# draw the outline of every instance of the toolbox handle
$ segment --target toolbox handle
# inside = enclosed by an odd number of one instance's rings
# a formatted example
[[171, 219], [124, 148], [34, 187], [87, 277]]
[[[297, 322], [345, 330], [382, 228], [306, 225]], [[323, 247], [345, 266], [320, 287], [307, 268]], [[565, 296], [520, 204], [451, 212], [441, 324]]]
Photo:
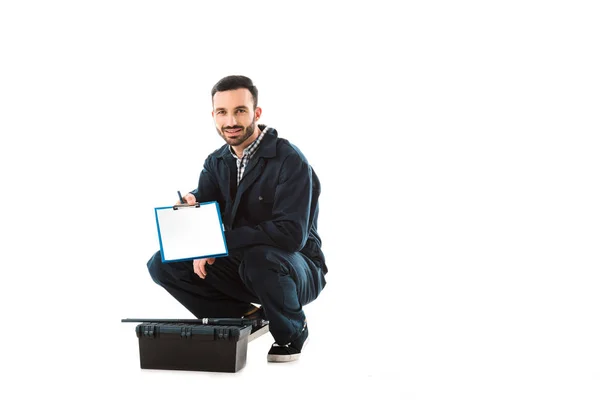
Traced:
[[132, 319], [130, 318], [122, 319], [121, 322], [151, 323], [184, 323], [188, 324], [211, 325], [247, 326], [251, 325], [255, 326], [259, 325], [264, 325], [267, 321], [260, 319], [249, 319], [241, 317], [242, 318], [213, 318], [191, 319]]

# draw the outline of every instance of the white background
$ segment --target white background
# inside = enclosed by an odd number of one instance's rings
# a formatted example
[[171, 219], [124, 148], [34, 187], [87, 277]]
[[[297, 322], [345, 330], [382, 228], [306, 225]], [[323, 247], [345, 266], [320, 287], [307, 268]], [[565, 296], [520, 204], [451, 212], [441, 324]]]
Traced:
[[[597, 399], [600, 395], [599, 191], [600, 30], [595, 2], [571, 1], [268, 2], [258, 1], [104, 1], [2, 2], [0, 8], [0, 159], [2, 175], [2, 358], [5, 399], [50, 395], [54, 398], [210, 397], [225, 394], [276, 398], [350, 394], [419, 399]], [[258, 85], [262, 119], [303, 150], [322, 181], [320, 231], [330, 271], [323, 296], [306, 308], [312, 339], [298, 364], [267, 366], [268, 334], [249, 345], [248, 365], [233, 375], [139, 370], [134, 324], [121, 324], [120, 318], [186, 318], [192, 316], [149, 278], [145, 263], [158, 246], [153, 208], [176, 202], [176, 192], [194, 189], [204, 157], [222, 144], [211, 120], [210, 88], [226, 74], [246, 74]]]

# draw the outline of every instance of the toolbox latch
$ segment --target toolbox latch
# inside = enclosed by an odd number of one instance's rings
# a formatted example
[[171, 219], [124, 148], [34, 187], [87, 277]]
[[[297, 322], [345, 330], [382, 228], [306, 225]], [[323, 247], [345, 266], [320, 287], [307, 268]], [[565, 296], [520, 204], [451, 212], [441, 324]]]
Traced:
[[181, 328], [181, 332], [180, 334], [182, 338], [190, 338], [192, 335], [192, 327], [183, 327]]
[[142, 332], [141, 333], [143, 337], [152, 339], [154, 338], [156, 333], [157, 333], [154, 325], [143, 325], [141, 328]]
[[216, 328], [215, 331], [215, 339], [218, 340], [227, 340], [229, 339], [230, 329], [228, 328]]

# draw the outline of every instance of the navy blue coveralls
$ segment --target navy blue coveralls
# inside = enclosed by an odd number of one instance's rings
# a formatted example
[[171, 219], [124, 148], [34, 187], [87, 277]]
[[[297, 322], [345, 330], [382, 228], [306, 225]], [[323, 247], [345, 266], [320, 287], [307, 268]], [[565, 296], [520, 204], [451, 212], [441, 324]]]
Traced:
[[257, 151], [249, 162], [238, 187], [236, 162], [227, 144], [209, 155], [200, 174], [198, 188], [192, 191], [198, 202], [217, 201], [220, 206], [229, 256], [218, 258], [212, 266], [206, 265], [207, 277], [200, 279], [193, 271], [192, 261], [163, 263], [159, 250], [147, 263], [152, 279], [161, 286], [198, 318], [209, 317], [241, 317], [250, 307], [250, 303], [262, 304], [266, 319], [270, 321], [269, 329], [278, 345], [289, 343], [299, 336], [305, 321], [302, 306], [314, 301], [326, 284], [325, 277], [327, 270], [319, 236], [317, 232], [318, 206], [320, 183], [317, 176], [300, 150], [285, 139], [279, 138], [276, 130], [268, 129]]

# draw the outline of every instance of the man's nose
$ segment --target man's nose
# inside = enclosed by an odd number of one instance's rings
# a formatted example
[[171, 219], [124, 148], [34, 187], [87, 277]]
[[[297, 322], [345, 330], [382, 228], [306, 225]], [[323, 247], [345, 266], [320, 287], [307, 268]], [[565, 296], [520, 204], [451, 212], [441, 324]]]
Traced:
[[237, 122], [235, 116], [230, 114], [231, 115], [227, 116], [226, 123], [227, 126], [235, 126]]

